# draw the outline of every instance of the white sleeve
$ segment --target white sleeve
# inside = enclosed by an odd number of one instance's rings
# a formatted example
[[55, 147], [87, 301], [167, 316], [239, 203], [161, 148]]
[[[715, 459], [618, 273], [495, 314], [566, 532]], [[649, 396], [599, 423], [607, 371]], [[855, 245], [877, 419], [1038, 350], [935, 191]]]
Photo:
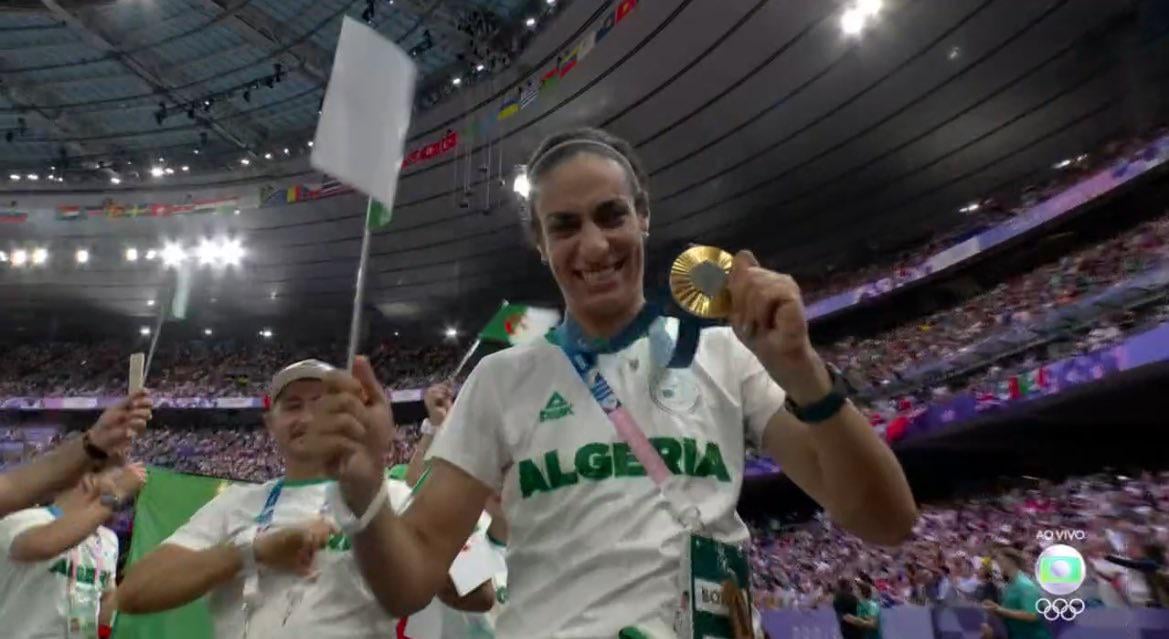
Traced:
[[763, 435], [769, 421], [783, 406], [785, 399], [785, 391], [774, 381], [754, 354], [734, 334], [730, 328], [722, 327], [716, 330], [722, 332], [734, 362], [733, 371], [739, 372], [742, 409], [748, 440], [757, 447], [762, 447]]
[[8, 557], [15, 539], [22, 533], [35, 527], [50, 523], [56, 518], [45, 508], [32, 508], [14, 512], [0, 519], [0, 553]]
[[243, 487], [232, 487], [202, 506], [191, 518], [162, 543], [175, 545], [196, 551], [201, 551], [227, 542], [236, 531], [228, 531], [228, 516], [231, 504], [238, 496]]
[[426, 456], [440, 458], [460, 468], [496, 492], [502, 489], [503, 469], [511, 462], [504, 443], [502, 411], [497, 390], [491, 381], [510, 378], [501, 360], [488, 355], [473, 371], [459, 392], [451, 411]]

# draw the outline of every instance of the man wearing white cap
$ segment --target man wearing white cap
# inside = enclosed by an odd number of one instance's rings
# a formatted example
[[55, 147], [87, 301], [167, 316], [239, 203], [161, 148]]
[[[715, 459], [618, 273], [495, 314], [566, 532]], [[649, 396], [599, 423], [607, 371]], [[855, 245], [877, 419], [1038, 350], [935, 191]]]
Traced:
[[[119, 608], [123, 613], [142, 614], [175, 608], [208, 593], [216, 637], [221, 639], [282, 637], [345, 638], [377, 638], [409, 636], [413, 639], [439, 638], [441, 627], [436, 603], [403, 620], [391, 617], [372, 595], [352, 555], [348, 532], [353, 529], [350, 521], [338, 526], [335, 483], [327, 479], [323, 462], [306, 448], [306, 432], [312, 407], [324, 392], [322, 377], [334, 368], [319, 360], [304, 360], [284, 368], [273, 377], [264, 421], [285, 463], [286, 476], [263, 484], [232, 487], [207, 504], [160, 546], [131, 567], [119, 591]], [[489, 610], [494, 598], [487, 573], [473, 590], [460, 599], [451, 587], [439, 597], [449, 605], [468, 610]], [[391, 503], [398, 510], [408, 501], [410, 491], [399, 482], [386, 483]], [[451, 572], [475, 573], [456, 561]]]

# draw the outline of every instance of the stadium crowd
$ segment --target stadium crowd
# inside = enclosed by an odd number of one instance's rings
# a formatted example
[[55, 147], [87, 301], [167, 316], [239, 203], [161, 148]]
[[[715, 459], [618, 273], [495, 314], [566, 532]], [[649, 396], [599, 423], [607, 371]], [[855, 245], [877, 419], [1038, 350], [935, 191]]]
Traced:
[[[262, 396], [272, 374], [288, 363], [312, 357], [336, 362], [344, 360], [344, 344], [315, 344], [269, 340], [248, 343], [230, 339], [169, 342], [164, 339], [160, 343], [150, 375], [149, 386], [156, 393], [178, 397], [214, 398], [236, 396]], [[62, 341], [0, 344], [0, 396], [114, 396], [124, 391], [126, 363], [129, 353], [146, 350], [146, 343], [107, 341], [84, 343]], [[381, 378], [401, 389], [423, 388], [452, 370], [461, 354], [458, 344], [446, 343], [414, 345], [397, 340], [387, 340], [377, 344], [370, 354]]]
[[1149, 144], [1169, 132], [1169, 127], [1159, 126], [1145, 134], [1106, 143], [1097, 152], [1082, 154], [1059, 163], [1046, 180], [995, 194], [963, 208], [966, 219], [956, 226], [951, 225], [932, 236], [911, 242], [910, 246], [902, 249], [874, 246], [865, 254], [866, 264], [857, 268], [834, 269], [827, 274], [812, 274], [802, 280], [806, 301], [810, 303], [886, 277], [896, 279], [923, 263], [931, 256], [1041, 203], [1077, 182], [1123, 158], [1136, 159], [1145, 151]]
[[[830, 605], [840, 579], [866, 581], [874, 586], [883, 607], [901, 604], [935, 605], [977, 604], [1001, 591], [1001, 576], [984, 561], [994, 546], [1007, 545], [1022, 551], [1032, 562], [1050, 542], [1036, 535], [1043, 530], [1083, 530], [1086, 540], [1075, 545], [1085, 556], [1088, 574], [1079, 594], [1088, 606], [1169, 606], [1164, 585], [1169, 582], [1162, 552], [1169, 541], [1169, 470], [1128, 477], [1107, 472], [1058, 482], [1015, 480], [1024, 484], [947, 502], [924, 505], [912, 538], [894, 550], [865, 544], [822, 518], [782, 531], [771, 525], [753, 527], [751, 557], [754, 596], [758, 605], [769, 608], [813, 608]], [[1112, 560], [1141, 559], [1160, 566], [1159, 576], [1124, 567]]]
[[[951, 357], [998, 330], [1031, 322], [1046, 312], [1065, 306], [1142, 272], [1169, 261], [1169, 213], [1159, 217], [1107, 241], [1082, 249], [1000, 283], [991, 290], [968, 299], [962, 303], [880, 334], [865, 338], [849, 337], [822, 348], [823, 354], [849, 373], [851, 381], [860, 388], [887, 385], [921, 364]], [[1109, 323], [1109, 318], [1102, 318], [1102, 328]]]

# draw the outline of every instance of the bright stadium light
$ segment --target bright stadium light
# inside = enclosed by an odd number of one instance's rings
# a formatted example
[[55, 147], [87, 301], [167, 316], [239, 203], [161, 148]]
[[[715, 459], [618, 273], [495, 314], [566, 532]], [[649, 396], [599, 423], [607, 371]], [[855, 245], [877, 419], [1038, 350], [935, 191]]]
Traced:
[[847, 35], [852, 36], [859, 35], [864, 27], [866, 16], [859, 8], [853, 8], [845, 11], [841, 18], [841, 27], [843, 32]]
[[149, 336], [151, 333], [151, 328], [148, 326], [141, 326], [138, 333], [142, 336]]
[[231, 240], [223, 240], [220, 245], [219, 250], [220, 259], [224, 265], [235, 266], [239, 264], [245, 252], [241, 242], [236, 238]]
[[175, 171], [172, 167], [166, 167], [164, 171], [166, 175], [174, 175]]
[[150, 169], [151, 176], [157, 178], [161, 177], [165, 174], [165, 170], [161, 167], [155, 166]]
[[125, 254], [125, 260], [129, 262], [136, 262], [139, 258], [139, 251], [135, 248], [131, 247], [126, 249]]
[[28, 180], [32, 181], [36, 181], [39, 180], [39, 175], [34, 173], [31, 173], [26, 176]]
[[88, 250], [84, 249], [78, 249], [75, 254], [75, 259], [78, 264], [83, 264], [88, 263], [90, 258], [90, 254]]
[[269, 339], [273, 337], [273, 332], [269, 329], [265, 328], [259, 332], [260, 336], [266, 339]]
[[860, 11], [865, 17], [873, 17], [877, 15], [881, 9], [883, 4], [882, 0], [857, 0], [856, 9]]
[[220, 245], [208, 239], [203, 239], [200, 243], [196, 250], [196, 255], [201, 265], [209, 265], [220, 261], [221, 249]]
[[477, 72], [481, 72], [485, 70], [485, 65], [481, 63], [478, 63], [475, 68]]
[[115, 176], [110, 178], [110, 183], [116, 185], [121, 184], [121, 179]]
[[22, 267], [29, 261], [29, 253], [24, 249], [15, 249], [11, 256], [11, 264], [15, 267]]
[[530, 17], [525, 20], [525, 25], [530, 28], [534, 28], [535, 27], [537, 22], [535, 18], [534, 17]]
[[[181, 262], [185, 260], [187, 256], [185, 251], [181, 246], [176, 243], [167, 243], [161, 251], [161, 258], [165, 266], [178, 266]], [[147, 259], [151, 259], [148, 251]]]
[[457, 338], [459, 333], [457, 328], [452, 326], [445, 329], [445, 334], [446, 338], [451, 339]]
[[530, 193], [531, 187], [529, 179], [525, 171], [521, 171], [516, 177], [513, 183], [513, 190], [522, 198], [527, 199]]
[[268, 152], [264, 154], [264, 159], [269, 160], [271, 160], [273, 156], [272, 157], [272, 153]]
[[31, 260], [34, 265], [42, 265], [48, 260], [48, 250], [42, 247], [38, 247], [31, 252]]
[[213, 335], [213, 330], [210, 328], [205, 328], [203, 332], [204, 335], [209, 337]]
[[8, 254], [4, 251], [0, 251], [0, 263], [7, 262], [9, 258]]
[[18, 174], [13, 173], [9, 175], [9, 179], [12, 181], [20, 181], [22, 177]]
[[245, 157], [246, 158], [241, 158], [240, 161], [241, 165], [247, 166], [250, 165], [250, 159]]
[[181, 171], [185, 172], [189, 172], [190, 168], [189, 165], [182, 165], [181, 167]]
[[156, 301], [153, 299], [149, 299], [146, 303], [148, 307], [152, 307], [155, 305]]
[[146, 251], [145, 258], [147, 260], [153, 260], [158, 257], [158, 253], [155, 249], [150, 249]]
[[456, 87], [461, 85], [462, 81], [461, 77], [457, 76], [456, 76], [451, 79], [451, 84]]
[[1053, 167], [1055, 169], [1061, 169], [1065, 168], [1069, 166], [1073, 163], [1073, 159], [1065, 159], [1061, 161], [1054, 164]]

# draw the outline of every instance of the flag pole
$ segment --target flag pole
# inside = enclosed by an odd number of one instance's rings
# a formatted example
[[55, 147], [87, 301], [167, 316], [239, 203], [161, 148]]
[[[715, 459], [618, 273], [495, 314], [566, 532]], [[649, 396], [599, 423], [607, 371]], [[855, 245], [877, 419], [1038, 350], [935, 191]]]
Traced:
[[362, 310], [364, 303], [365, 284], [368, 261], [369, 247], [371, 238], [370, 219], [374, 200], [371, 196], [367, 201], [367, 206], [358, 267], [356, 278], [355, 292], [351, 320], [347, 353], [347, 370], [352, 370], [355, 359], [360, 337], [360, 329]]
[[151, 340], [143, 368], [142, 381], [144, 387], [158, 343], [167, 312], [167, 308], [174, 304], [174, 297], [178, 289], [178, 281], [177, 270], [181, 265], [175, 267], [176, 271], [175, 285], [170, 289], [170, 293], [168, 296], [165, 286], [160, 293], [164, 293], [155, 301], [158, 308], [157, 315], [151, 336]]
[[[448, 383], [453, 383], [455, 379], [469, 360], [473, 354], [481, 344], [481, 338], [477, 337], [454, 370], [448, 377]], [[505, 298], [501, 303], [500, 308], [506, 307], [509, 304]]]

